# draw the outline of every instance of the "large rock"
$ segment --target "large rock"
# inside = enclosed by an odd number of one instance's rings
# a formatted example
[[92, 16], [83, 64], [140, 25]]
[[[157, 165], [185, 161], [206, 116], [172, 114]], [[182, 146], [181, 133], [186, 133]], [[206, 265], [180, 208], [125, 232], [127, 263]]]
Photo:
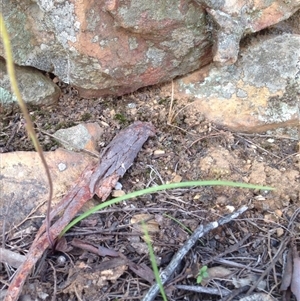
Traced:
[[188, 110], [197, 111], [204, 115], [211, 121], [236, 131], [242, 131], [259, 132], [282, 127], [299, 125], [300, 81], [300, 35], [283, 34], [279, 36], [266, 36], [264, 40], [260, 37], [252, 42], [247, 48], [241, 51], [241, 58], [233, 65], [220, 68], [210, 65], [176, 81], [175, 88], [175, 96], [195, 97], [194, 103], [186, 108], [188, 117]]
[[[14, 225], [20, 224], [33, 209], [37, 215], [46, 213], [46, 202], [49, 196], [49, 185], [46, 177], [44, 168], [37, 152], [10, 152], [10, 153], [0, 153], [0, 186], [1, 190], [0, 207], [0, 227], [3, 228], [4, 224], [7, 228], [4, 230], [9, 230]], [[52, 206], [58, 203], [78, 178], [84, 169], [89, 165], [93, 165], [98, 160], [86, 154], [73, 152], [62, 149], [58, 149], [53, 152], [45, 152], [44, 155], [50, 170], [53, 183], [53, 193]]]
[[[15, 62], [20, 65], [32, 66], [42, 70], [52, 72], [65, 82], [77, 86], [83, 96], [98, 96], [106, 94], [122, 95], [142, 87], [166, 81], [195, 70], [209, 62], [212, 58], [211, 49], [212, 41], [210, 25], [216, 29], [216, 41], [214, 49], [214, 59], [222, 64], [232, 63], [236, 60], [239, 47], [239, 42], [244, 33], [254, 32], [288, 17], [300, 7], [300, 0], [262, 0], [249, 3], [241, 0], [231, 1], [219, 1], [207, 0], [198, 2], [190, 0], [170, 0], [160, 1], [138, 0], [77, 1], [73, 0], [42, 0], [30, 1], [3, 0], [2, 9], [11, 38]], [[0, 56], [3, 51], [0, 46]], [[208, 12], [211, 17], [206, 17]]]

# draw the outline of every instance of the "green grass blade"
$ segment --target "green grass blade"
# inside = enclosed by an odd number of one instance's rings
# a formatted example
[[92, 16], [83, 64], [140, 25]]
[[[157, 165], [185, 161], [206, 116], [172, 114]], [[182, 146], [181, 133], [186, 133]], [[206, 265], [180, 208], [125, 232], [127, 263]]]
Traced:
[[154, 252], [151, 244], [151, 240], [148, 232], [146, 224], [143, 222], [142, 224], [143, 230], [145, 234], [145, 240], [147, 244], [149, 252], [150, 259], [152, 267], [153, 272], [155, 277], [155, 279], [158, 285], [162, 296], [164, 301], [167, 301], [167, 299], [163, 286], [159, 273], [157, 265], [155, 258]]
[[141, 190], [124, 195], [110, 200], [100, 204], [82, 214], [67, 225], [61, 233], [59, 237], [61, 237], [72, 227], [78, 222], [92, 214], [109, 206], [131, 198], [134, 198], [142, 195], [149, 194], [164, 190], [170, 189], [191, 187], [198, 186], [224, 186], [244, 188], [270, 190], [274, 190], [274, 188], [265, 186], [243, 183], [227, 181], [210, 180], [206, 181], [195, 181], [175, 183], [166, 184], [152, 187]]
[[164, 214], [162, 215], [172, 220], [181, 226], [184, 230], [190, 234], [194, 233], [187, 227], [185, 225], [175, 218], [167, 214]]

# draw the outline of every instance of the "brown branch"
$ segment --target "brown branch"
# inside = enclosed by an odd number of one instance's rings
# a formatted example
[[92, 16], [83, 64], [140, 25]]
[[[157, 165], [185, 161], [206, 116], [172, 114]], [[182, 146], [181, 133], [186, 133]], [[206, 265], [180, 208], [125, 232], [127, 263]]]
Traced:
[[[132, 164], [137, 154], [146, 140], [155, 133], [154, 128], [151, 124], [138, 121], [133, 124], [119, 133], [103, 151], [100, 157], [100, 162], [94, 167], [88, 167], [82, 174], [75, 185], [63, 199], [52, 210], [50, 216], [51, 220], [60, 213], [61, 217], [50, 227], [51, 238], [56, 239], [65, 227], [74, 217], [85, 203], [96, 194], [103, 201], [107, 198], [120, 177], [124, 175], [126, 171]], [[46, 232], [45, 234], [46, 224], [45, 221], [39, 230], [23, 264], [19, 268], [8, 289], [5, 301], [16, 301], [21, 292], [26, 279], [32, 268], [48, 247], [49, 243]]]

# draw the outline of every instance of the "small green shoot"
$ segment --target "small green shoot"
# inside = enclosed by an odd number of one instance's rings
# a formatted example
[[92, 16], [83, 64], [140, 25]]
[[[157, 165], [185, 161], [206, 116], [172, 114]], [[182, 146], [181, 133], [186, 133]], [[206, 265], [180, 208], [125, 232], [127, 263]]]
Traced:
[[[193, 234], [193, 231], [191, 230], [178, 220], [171, 216], [167, 214], [163, 214], [163, 215], [177, 223], [187, 232], [190, 234]], [[203, 242], [200, 238], [199, 241], [203, 246], [204, 244]]]
[[204, 277], [205, 278], [209, 277], [209, 274], [207, 272], [208, 267], [207, 266], [203, 266], [199, 271], [197, 277], [197, 284], [201, 284], [201, 283]]
[[85, 122], [86, 121], [88, 121], [92, 116], [90, 113], [86, 112], [81, 116], [81, 120]]
[[125, 124], [127, 122], [127, 118], [125, 117], [126, 116], [120, 113], [116, 113], [118, 114], [115, 114], [114, 119], [119, 121], [121, 124]]
[[182, 228], [190, 234], [194, 233], [191, 231], [191, 230], [178, 220], [171, 216], [167, 214], [163, 214], [164, 216], [174, 221], [179, 224]]
[[148, 232], [146, 224], [143, 221], [142, 225], [144, 233], [145, 233], [144, 238], [147, 244], [149, 252], [150, 259], [152, 267], [153, 272], [155, 277], [156, 282], [158, 285], [162, 296], [164, 301], [167, 301], [167, 299], [163, 286], [159, 273], [157, 265], [155, 258], [154, 252], [151, 244], [151, 240]]

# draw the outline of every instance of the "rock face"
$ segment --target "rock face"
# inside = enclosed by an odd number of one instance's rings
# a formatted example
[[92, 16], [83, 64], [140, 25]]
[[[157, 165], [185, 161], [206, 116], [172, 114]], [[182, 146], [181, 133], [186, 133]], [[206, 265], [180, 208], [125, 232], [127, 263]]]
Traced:
[[90, 96], [109, 94], [120, 95], [137, 89], [141, 87], [165, 81], [198, 68], [210, 59], [210, 44], [205, 26], [205, 20], [204, 9], [192, 1], [167, 0], [162, 3], [147, 0], [137, 1], [55, 1], [39, 0], [35, 2], [28, 0], [18, 2], [10, 0], [5, 0], [3, 5], [4, 15], [12, 41], [14, 57], [17, 64], [33, 66], [39, 69], [52, 72], [65, 82], [77, 86], [83, 95]]
[[198, 111], [214, 122], [236, 131], [244, 131], [257, 132], [287, 126], [297, 126], [299, 122], [300, 84], [300, 35], [283, 34], [278, 36], [255, 40], [245, 49], [241, 51], [241, 57], [234, 65], [217, 68], [212, 64], [178, 80], [175, 87], [175, 95], [195, 97], [194, 106], [189, 106], [188, 110]]
[[234, 63], [237, 59], [239, 51], [239, 42], [244, 34], [256, 32], [271, 25], [275, 24], [289, 17], [300, 8], [300, 1], [298, 0], [288, 2], [279, 0], [266, 0], [252, 1], [236, 0], [232, 1], [228, 0], [221, 1], [215, 0], [195, 0], [199, 2], [205, 2], [207, 6], [207, 11], [213, 20], [217, 25], [217, 29], [214, 30], [215, 34], [215, 41], [213, 49], [214, 56], [213, 60], [220, 65], [229, 65]]
[[[239, 42], [244, 33], [254, 32], [287, 18], [299, 8], [300, 4], [299, 0], [288, 1], [279, 0], [246, 2], [242, 1], [219, 1], [207, 0], [203, 1], [181, 0], [150, 1], [146, 0], [109, 0], [103, 1], [47, 0], [25, 1], [5, 0], [1, 6], [11, 39], [15, 62], [23, 66], [30, 66], [53, 73], [63, 81], [77, 87], [82, 96], [98, 96], [107, 94], [120, 95], [133, 91], [141, 87], [167, 81], [175, 77], [195, 70], [211, 61], [212, 28], [216, 28], [214, 52], [214, 59], [222, 64], [233, 63], [236, 59], [239, 48]], [[0, 44], [0, 55], [3, 55], [3, 49]]]

